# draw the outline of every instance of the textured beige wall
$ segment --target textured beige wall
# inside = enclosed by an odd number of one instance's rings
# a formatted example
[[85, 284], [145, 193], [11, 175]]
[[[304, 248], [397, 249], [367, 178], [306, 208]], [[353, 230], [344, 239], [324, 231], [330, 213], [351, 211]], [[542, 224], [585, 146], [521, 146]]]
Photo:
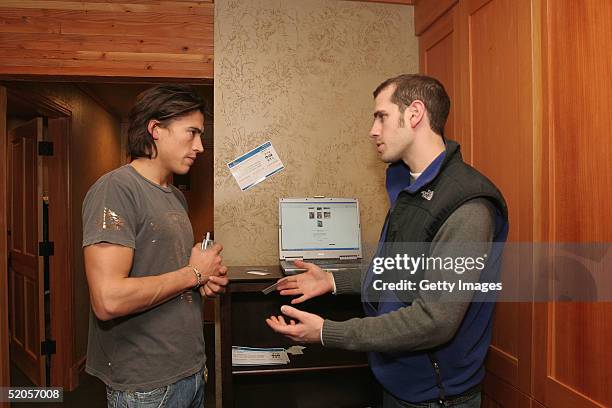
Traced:
[[[413, 7], [334, 0], [216, 0], [215, 5], [215, 238], [225, 246], [224, 259], [228, 265], [264, 265], [278, 263], [278, 198], [320, 195], [358, 198], [360, 202], [363, 240], [368, 249], [376, 243], [388, 207], [384, 186], [384, 164], [379, 160], [368, 136], [373, 109], [372, 90], [383, 80], [396, 74], [418, 71], [418, 46], [414, 31]], [[271, 140], [286, 168], [249, 191], [241, 192], [226, 166], [228, 162], [267, 140]]]

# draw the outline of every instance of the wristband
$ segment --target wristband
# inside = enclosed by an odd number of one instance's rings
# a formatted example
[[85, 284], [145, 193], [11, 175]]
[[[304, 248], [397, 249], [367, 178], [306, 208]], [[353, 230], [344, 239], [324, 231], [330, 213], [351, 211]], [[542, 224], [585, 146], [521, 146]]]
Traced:
[[197, 284], [191, 289], [196, 290], [202, 285], [201, 279], [202, 275], [201, 274], [197, 268], [189, 264], [188, 263], [187, 267], [191, 268], [193, 271], [195, 275], [197, 282]]

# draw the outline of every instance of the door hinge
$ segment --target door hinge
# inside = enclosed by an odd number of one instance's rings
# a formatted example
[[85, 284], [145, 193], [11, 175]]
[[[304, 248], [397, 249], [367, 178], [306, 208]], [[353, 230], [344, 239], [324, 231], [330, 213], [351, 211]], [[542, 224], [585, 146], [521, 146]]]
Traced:
[[46, 241], [42, 242], [39, 242], [39, 251], [38, 255], [41, 256], [53, 256], [54, 254], [54, 242]]
[[45, 141], [39, 141], [38, 144], [38, 155], [43, 156], [53, 156], [53, 142]]
[[56, 354], [56, 342], [53, 340], [48, 339], [41, 342], [41, 355], [47, 355]]

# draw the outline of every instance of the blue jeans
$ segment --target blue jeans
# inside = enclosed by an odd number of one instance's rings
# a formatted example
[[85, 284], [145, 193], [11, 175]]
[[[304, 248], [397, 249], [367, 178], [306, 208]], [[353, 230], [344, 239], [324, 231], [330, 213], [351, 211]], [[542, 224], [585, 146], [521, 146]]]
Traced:
[[448, 407], [455, 408], [481, 408], [481, 393], [479, 392], [466, 397], [461, 397], [446, 405], [440, 404], [439, 402], [421, 403], [414, 404], [405, 401], [401, 401], [385, 391], [383, 391], [383, 408], [444, 408]]
[[147, 391], [123, 391], [115, 390], [107, 386], [107, 408], [154, 408], [173, 407], [182, 408], [186, 407], [193, 408], [202, 408], [204, 405], [204, 392], [203, 369], [197, 373], [182, 379], [172, 384], [151, 390]]

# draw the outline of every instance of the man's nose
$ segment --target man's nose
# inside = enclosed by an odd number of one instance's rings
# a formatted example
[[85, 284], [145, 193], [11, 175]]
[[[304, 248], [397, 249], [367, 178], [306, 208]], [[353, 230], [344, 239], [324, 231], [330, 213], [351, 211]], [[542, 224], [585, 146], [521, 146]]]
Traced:
[[202, 141], [203, 135], [199, 136], [201, 137], [196, 137], [194, 141], [193, 150], [196, 151], [197, 154], [202, 153], [204, 149], [203, 147], [203, 143]]
[[380, 129], [379, 125], [375, 122], [374, 122], [369, 132], [369, 136], [372, 138], [374, 138], [380, 135]]

